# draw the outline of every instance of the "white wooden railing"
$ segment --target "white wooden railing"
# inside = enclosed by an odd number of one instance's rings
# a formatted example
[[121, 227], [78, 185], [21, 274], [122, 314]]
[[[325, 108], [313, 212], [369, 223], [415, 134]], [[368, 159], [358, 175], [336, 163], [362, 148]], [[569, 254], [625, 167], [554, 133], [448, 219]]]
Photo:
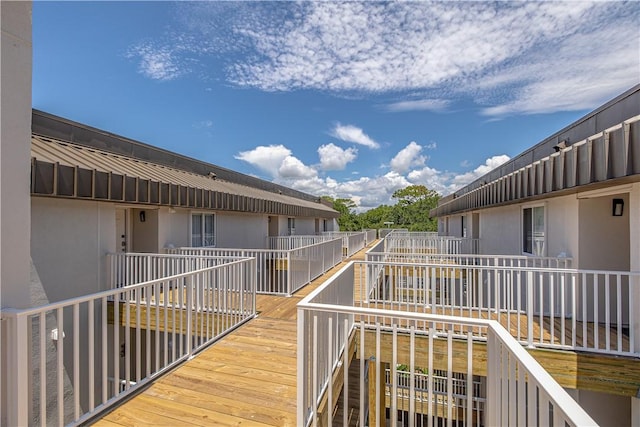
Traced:
[[255, 275], [256, 263], [254, 259], [242, 259], [86, 296], [23, 310], [2, 309], [2, 320], [8, 330], [9, 402], [8, 426], [81, 424], [129, 395], [135, 390], [187, 359], [225, 334], [255, 316]]
[[[366, 251], [365, 258], [366, 261], [400, 263], [437, 264], [470, 265], [488, 266], [519, 267], [558, 268], [570, 268], [572, 264], [572, 258], [566, 257], [552, 257], [497, 255], [444, 254], [434, 253], [427, 254], [423, 253], [378, 252], [374, 250]], [[375, 249], [383, 249], [378, 244]]]
[[[351, 262], [322, 286], [305, 298], [298, 306], [298, 351], [297, 360], [298, 426], [348, 424], [353, 409], [359, 414], [359, 425], [365, 425], [373, 419], [377, 425], [386, 425], [384, 399], [386, 384], [376, 378], [383, 378], [386, 364], [391, 366], [391, 396], [397, 396], [398, 382], [397, 363], [406, 363], [410, 370], [408, 416], [412, 425], [427, 418], [427, 425], [439, 425], [434, 407], [437, 403], [433, 383], [435, 370], [447, 370], [447, 386], [446, 413], [439, 415], [451, 421], [456, 410], [456, 419], [473, 420], [473, 375], [476, 370], [486, 372], [487, 387], [484, 425], [526, 425], [525, 420], [531, 425], [548, 425], [563, 426], [588, 426], [596, 424], [584, 411], [497, 321], [354, 306], [355, 282], [355, 263]], [[456, 407], [453, 399], [454, 357], [454, 338], [456, 351], [463, 349], [467, 353], [465, 366], [457, 365], [458, 373], [467, 374], [465, 408]], [[417, 366], [425, 367], [427, 376], [427, 409], [423, 415], [416, 410], [415, 371]], [[359, 335], [356, 358], [360, 394], [354, 399], [349, 395], [350, 367], [351, 362], [350, 340]], [[487, 342], [488, 359], [474, 357], [474, 340]], [[390, 426], [396, 426], [399, 399], [390, 399]], [[334, 405], [342, 405], [343, 420], [333, 420]], [[434, 352], [434, 342], [446, 349], [445, 360]], [[400, 349], [408, 351], [408, 360], [400, 360]], [[376, 407], [367, 407], [370, 395], [375, 397]], [[349, 401], [359, 401], [356, 408], [349, 407]]]
[[409, 231], [405, 229], [394, 229], [393, 232], [392, 237], [403, 238], [410, 238], [429, 239], [441, 237], [436, 230], [436, 232], [431, 232], [423, 231], [425, 232], [413, 231]]
[[106, 257], [108, 269], [107, 280], [109, 289], [112, 289], [184, 273], [223, 264], [240, 258], [243, 256], [197, 256], [174, 254], [132, 253], [108, 253]]
[[295, 236], [271, 236], [267, 237], [267, 248], [279, 250], [289, 250], [305, 246], [316, 244], [327, 240], [331, 240], [332, 236], [320, 235], [301, 235]]
[[[395, 395], [394, 394], [394, 384], [391, 380], [392, 369], [386, 368], [386, 387], [385, 394], [390, 397], [396, 395], [398, 410], [398, 420], [403, 426], [411, 423], [408, 416], [409, 400], [413, 400], [416, 414], [426, 414], [429, 408], [429, 386], [432, 386], [433, 410], [435, 414], [446, 414], [448, 405], [449, 388], [452, 387], [452, 407], [467, 408], [467, 400], [470, 394], [472, 401], [471, 410], [473, 415], [472, 419], [466, 421], [472, 425], [480, 426], [485, 418], [486, 390], [486, 378], [474, 374], [471, 382], [467, 378], [467, 374], [456, 372], [450, 373], [446, 370], [433, 370], [431, 382], [425, 368], [416, 366], [413, 375], [405, 369], [409, 367], [405, 365], [397, 365], [396, 372]], [[470, 383], [473, 387], [472, 392], [468, 393], [467, 388]], [[413, 391], [413, 398], [410, 396]], [[417, 418], [427, 418], [419, 416]]]
[[289, 250], [245, 249], [231, 249], [206, 247], [202, 248], [179, 248], [171, 249], [170, 253], [198, 258], [203, 257], [251, 257], [257, 260], [257, 292], [265, 294], [288, 295], [292, 294], [342, 261], [342, 239], [335, 238], [311, 245]]
[[365, 233], [365, 246], [367, 246], [377, 239], [377, 230], [373, 229], [367, 229], [362, 231]]
[[391, 233], [405, 232], [408, 233], [408, 229], [402, 229], [384, 228], [380, 228], [378, 234], [379, 234], [379, 238], [383, 239], [384, 238]]
[[640, 273], [608, 271], [481, 265], [462, 265], [437, 262], [423, 263], [364, 262], [359, 264], [357, 281], [362, 284], [358, 291], [356, 304], [362, 307], [371, 307], [497, 320], [510, 330], [518, 341], [529, 346], [556, 348], [639, 356], [635, 334], [633, 301], [640, 285]]
[[367, 241], [365, 232], [360, 231], [358, 232], [323, 232], [323, 235], [328, 236], [335, 238], [342, 238], [343, 244], [343, 257], [349, 257], [353, 255], [357, 252], [365, 247]]
[[421, 236], [420, 233], [411, 233], [393, 232], [385, 237], [385, 252], [425, 253], [454, 254], [477, 254], [479, 251], [479, 239], [449, 237], [443, 236]]

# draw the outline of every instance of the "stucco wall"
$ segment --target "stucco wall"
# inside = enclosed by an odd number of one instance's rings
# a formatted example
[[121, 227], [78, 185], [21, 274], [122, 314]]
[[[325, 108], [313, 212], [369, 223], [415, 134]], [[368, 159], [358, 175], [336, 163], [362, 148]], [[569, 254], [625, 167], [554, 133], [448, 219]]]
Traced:
[[52, 302], [100, 291], [106, 283], [106, 273], [104, 261], [106, 253], [115, 251], [115, 208], [113, 204], [100, 202], [44, 198], [32, 197], [31, 202], [32, 215], [31, 228], [31, 253], [34, 265], [41, 279], [47, 298]]
[[521, 209], [519, 205], [509, 205], [511, 206], [481, 210], [480, 215], [480, 254], [495, 254], [499, 255], [516, 254], [521, 255], [520, 223]]
[[568, 195], [570, 196], [558, 197], [546, 200], [546, 240], [547, 256], [557, 257], [561, 254], [573, 258], [573, 266], [577, 266], [577, 259], [579, 255], [578, 240], [578, 201], [574, 195]]
[[[29, 192], [30, 170], [29, 166], [30, 154], [31, 120], [31, 88], [32, 65], [31, 2], [3, 2], [0, 6], [1, 24], [1, 108], [0, 173], [0, 254], [0, 287], [2, 291], [2, 307], [24, 308], [30, 305], [29, 283], [30, 279], [29, 239], [30, 227], [30, 197]], [[15, 389], [9, 391], [7, 381], [9, 377], [7, 363], [9, 359], [7, 337], [6, 322], [0, 322], [0, 349], [4, 349], [0, 358], [0, 425], [7, 425], [8, 409], [14, 407]]]
[[295, 235], [316, 235], [315, 224], [315, 218], [304, 218], [298, 217], [295, 218], [296, 226], [296, 230]]
[[462, 237], [462, 219], [463, 215], [453, 215], [449, 217], [449, 236], [456, 237]]
[[631, 421], [631, 398], [585, 390], [567, 389], [567, 391], [586, 411], [594, 420], [599, 426], [629, 426], [634, 425]]
[[182, 209], [171, 209], [164, 207], [159, 209], [158, 214], [158, 245], [160, 251], [171, 246], [176, 247], [187, 247], [191, 245], [190, 238], [190, 211]]
[[[629, 197], [627, 193], [600, 197], [579, 200], [580, 218], [579, 222], [580, 244], [580, 260], [579, 267], [585, 269], [630, 270], [630, 258]], [[623, 199], [625, 208], [623, 212], [623, 216], [617, 217], [612, 216], [612, 200], [615, 198]]]
[[[578, 255], [578, 202], [575, 195], [569, 195], [550, 199], [533, 204], [521, 204], [487, 209], [480, 211], [480, 249], [482, 254], [501, 254], [522, 255], [522, 211], [523, 207], [544, 205], [545, 209], [545, 238], [546, 256], [557, 256], [561, 254], [575, 259]], [[470, 215], [467, 220], [467, 236], [471, 236], [469, 226], [473, 223]], [[453, 224], [460, 224], [460, 217], [456, 215]]]
[[[158, 227], [159, 223], [158, 218], [158, 209], [152, 209], [142, 208], [140, 209], [132, 209], [132, 234], [131, 238], [132, 242], [132, 252], [158, 253], [161, 249], [158, 243]], [[144, 216], [144, 222], [142, 220]]]
[[[251, 215], [235, 213], [231, 214], [220, 213], [216, 213], [216, 246], [222, 248], [265, 248], [268, 231], [268, 217], [265, 215]], [[286, 221], [284, 227], [286, 230]]]

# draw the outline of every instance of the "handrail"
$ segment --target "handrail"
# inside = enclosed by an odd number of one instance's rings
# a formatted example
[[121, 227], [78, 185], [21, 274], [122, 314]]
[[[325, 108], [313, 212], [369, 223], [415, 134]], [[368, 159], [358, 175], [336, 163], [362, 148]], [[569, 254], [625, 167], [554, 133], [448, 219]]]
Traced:
[[[385, 252], [371, 249], [365, 253], [365, 260], [375, 262], [426, 263], [442, 263], [462, 265], [467, 265], [472, 264], [477, 265], [519, 267], [528, 267], [537, 266], [545, 268], [570, 268], [573, 261], [571, 257], [548, 257], [517, 255], [490, 255], [468, 254], [430, 253]], [[381, 248], [380, 244], [374, 248]]]
[[217, 340], [225, 334], [254, 317], [256, 313], [255, 292], [255, 259], [244, 258], [102, 292], [26, 309], [2, 309], [2, 320], [7, 324], [9, 355], [8, 385], [11, 391], [8, 419], [8, 425], [81, 424]]
[[[414, 378], [414, 357], [418, 336], [429, 340], [429, 345], [421, 351], [428, 351], [428, 377], [432, 377], [434, 372], [433, 343], [437, 340], [444, 341], [448, 349], [448, 370], [450, 379], [453, 338], [465, 343], [467, 351], [467, 381], [471, 381], [475, 360], [472, 356], [474, 341], [480, 340], [487, 343], [487, 405], [485, 425], [525, 424], [524, 420], [540, 420], [541, 425], [549, 425], [549, 405], [551, 405], [554, 425], [586, 426], [597, 425], [589, 416], [497, 321], [444, 315], [354, 306], [353, 295], [355, 262], [351, 262], [332, 278], [301, 301], [298, 305], [298, 425], [304, 426], [318, 422], [323, 415], [332, 423], [332, 411], [321, 412], [321, 403], [327, 401], [333, 406], [336, 383], [330, 384], [335, 375], [342, 375], [344, 405], [354, 397], [347, 395], [350, 358], [346, 351], [355, 331], [360, 332], [360, 391], [364, 393], [363, 377], [366, 363], [376, 378], [381, 374], [382, 362], [390, 363], [394, 372], [397, 361], [398, 336], [408, 337], [410, 358], [409, 375]], [[391, 342], [384, 346], [394, 348], [392, 355], [381, 353], [381, 335], [385, 330]], [[450, 420], [453, 412], [452, 387], [448, 387], [447, 415]], [[466, 419], [473, 419], [470, 395], [471, 388], [467, 387]], [[415, 392], [410, 389], [409, 417], [415, 416], [415, 407], [412, 401]], [[381, 402], [378, 381], [370, 380], [369, 385], [375, 387], [376, 402]], [[370, 409], [379, 423], [385, 412], [378, 407]], [[365, 334], [369, 330], [376, 337], [370, 346], [365, 345]], [[397, 387], [397, 376], [392, 376], [391, 388]], [[396, 401], [391, 399], [391, 414], [397, 408]], [[433, 405], [434, 399], [430, 392], [427, 405]], [[360, 423], [365, 424], [364, 415], [361, 411]], [[360, 404], [362, 408], [365, 400], [361, 393]], [[414, 389], [415, 384], [412, 378], [408, 384]], [[352, 283], [350, 289], [344, 289], [348, 283]], [[539, 396], [539, 406], [533, 396]]]
[[495, 319], [501, 319], [507, 327], [512, 329], [517, 340], [531, 347], [547, 347], [632, 356], [640, 356], [634, 320], [633, 297], [640, 285], [640, 272], [588, 270], [557, 267], [552, 268], [500, 265], [483, 265], [433, 261], [429, 262], [382, 262], [364, 261], [357, 264], [361, 266], [358, 303], [363, 306], [376, 306], [382, 304], [388, 308], [400, 308], [413, 311]]
[[257, 292], [263, 294], [290, 295], [304, 286], [342, 261], [343, 242], [342, 238], [330, 238], [317, 243], [288, 250], [216, 248], [210, 247], [188, 247], [171, 249], [171, 253], [176, 253], [194, 257], [209, 256], [236, 256], [257, 258]]

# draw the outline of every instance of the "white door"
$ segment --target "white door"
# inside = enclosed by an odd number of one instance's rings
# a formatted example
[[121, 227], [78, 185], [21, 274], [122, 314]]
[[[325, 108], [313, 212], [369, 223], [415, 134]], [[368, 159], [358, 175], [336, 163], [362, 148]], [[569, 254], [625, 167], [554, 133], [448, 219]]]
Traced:
[[116, 234], [116, 252], [127, 252], [127, 220], [126, 222], [127, 214], [127, 210], [125, 209], [116, 208], [115, 212]]

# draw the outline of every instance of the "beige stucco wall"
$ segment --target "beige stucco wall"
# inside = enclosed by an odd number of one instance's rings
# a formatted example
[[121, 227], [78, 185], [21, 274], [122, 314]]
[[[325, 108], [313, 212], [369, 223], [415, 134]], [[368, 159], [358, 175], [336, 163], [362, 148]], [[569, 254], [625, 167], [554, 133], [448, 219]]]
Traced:
[[308, 218], [296, 217], [296, 235], [316, 235], [315, 224], [315, 218]]
[[599, 426], [627, 426], [636, 425], [631, 422], [631, 398], [627, 397], [585, 390], [565, 389], [586, 411]]
[[[580, 246], [580, 261], [578, 266], [583, 269], [624, 270], [629, 272], [630, 266], [630, 220], [629, 198], [628, 194], [616, 194], [579, 200], [580, 217], [579, 224]], [[612, 202], [614, 198], [623, 199], [624, 203], [623, 216], [617, 217], [612, 216]]]
[[569, 195], [567, 196], [552, 198], [545, 201], [546, 211], [546, 240], [547, 256], [555, 257], [564, 254], [569, 257], [573, 257], [573, 266], [577, 266], [577, 260], [579, 255], [578, 238], [579, 234], [578, 225], [578, 202], [575, 195]]
[[167, 207], [161, 207], [158, 211], [158, 244], [160, 252], [169, 247], [187, 247], [191, 245], [190, 238], [190, 211], [183, 209], [170, 209]]
[[520, 223], [521, 209], [519, 205], [509, 205], [509, 206], [487, 209], [480, 211], [480, 253], [502, 255], [514, 254], [521, 255]]
[[235, 213], [216, 213], [216, 246], [222, 248], [265, 248], [268, 231], [268, 215], [255, 215]]
[[[31, 2], [13, 2], [1, 1], [0, 6], [1, 35], [0, 48], [1, 78], [0, 153], [0, 258], [0, 307], [24, 308], [31, 305], [29, 288], [30, 278], [30, 250], [29, 246], [30, 222], [29, 203], [31, 114], [31, 87], [32, 65]], [[8, 348], [6, 322], [2, 322], [0, 328], [0, 425], [7, 425], [8, 407], [16, 407], [11, 400], [16, 394], [17, 390], [8, 390]]]
[[100, 291], [106, 287], [106, 275], [105, 254], [115, 251], [115, 204], [100, 202], [32, 197], [31, 202], [32, 211], [31, 232], [31, 253], [34, 264], [42, 282], [47, 297], [52, 302]]
[[[558, 256], [563, 253], [565, 256], [577, 258], [578, 254], [578, 202], [575, 195], [566, 196], [547, 199], [543, 201], [492, 208], [479, 211], [480, 215], [480, 249], [482, 254], [501, 254], [522, 255], [522, 211], [524, 207], [545, 206], [545, 222], [546, 226], [545, 235], [546, 256]], [[470, 214], [467, 219], [467, 235], [471, 236], [471, 229], [472, 219]], [[461, 224], [460, 216], [454, 218], [453, 224]], [[456, 230], [454, 235], [459, 236], [461, 230]]]
[[31, 27], [31, 2], [9, 2], [3, 1], [0, 7], [2, 36], [1, 41], [1, 122], [0, 191], [0, 261], [0, 287], [2, 292], [1, 307], [23, 308], [30, 305], [29, 291], [30, 269], [29, 248], [30, 218], [29, 205], [31, 114], [31, 66], [32, 62]]
[[[131, 232], [131, 250], [134, 252], [155, 253], [159, 253], [161, 249], [158, 238], [159, 232], [159, 220], [158, 209], [142, 207], [131, 209], [131, 219], [132, 223]], [[144, 221], [142, 221], [142, 214], [144, 217]]]

